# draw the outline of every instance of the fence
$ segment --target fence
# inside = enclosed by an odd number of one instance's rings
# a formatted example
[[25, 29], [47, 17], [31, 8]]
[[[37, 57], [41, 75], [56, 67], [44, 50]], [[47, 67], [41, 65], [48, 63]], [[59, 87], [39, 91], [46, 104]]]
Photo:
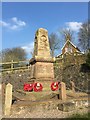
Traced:
[[[9, 62], [0, 63], [0, 72], [11, 71], [25, 69], [29, 69], [30, 65], [29, 64], [29, 60], [19, 61], [15, 61], [11, 60], [13, 61]], [[10, 65], [10, 67], [8, 68], [4, 68], [2, 67], [6, 65]], [[23, 64], [23, 65], [19, 67], [19, 66], [22, 62]], [[14, 65], [17, 64], [17, 66]]]
[[[26, 70], [30, 68], [29, 61], [31, 60], [18, 61], [13, 61], [13, 60], [10, 62], [6, 62], [0, 63], [0, 72], [4, 72], [9, 71], [19, 70], [23, 69]], [[59, 65], [55, 66], [57, 65], [54, 65], [54, 68], [60, 68], [60, 66]], [[2, 67], [6, 65], [10, 65], [10, 67], [9, 67], [4, 68]], [[19, 65], [22, 63], [24, 63], [22, 67], [21, 65], [19, 68]], [[18, 66], [14, 66], [16, 65], [14, 64], [18, 64]]]

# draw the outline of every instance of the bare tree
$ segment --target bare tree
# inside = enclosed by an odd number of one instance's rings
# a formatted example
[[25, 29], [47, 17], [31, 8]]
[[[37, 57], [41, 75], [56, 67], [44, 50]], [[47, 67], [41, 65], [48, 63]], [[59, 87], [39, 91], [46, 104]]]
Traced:
[[34, 47], [30, 53], [32, 58], [34, 55]]
[[[12, 60], [15, 61], [26, 60], [27, 55], [24, 49], [20, 48], [21, 47], [18, 47], [14, 48], [10, 49], [10, 48], [2, 50], [0, 53], [0, 58], [2, 58], [2, 62], [11, 62]], [[2, 66], [5, 68], [9, 67], [11, 65], [4, 65], [6, 66]]]
[[62, 30], [61, 31], [62, 37], [66, 43], [67, 40], [73, 41], [74, 34], [72, 30], [68, 29], [64, 29]]
[[60, 49], [60, 40], [57, 35], [56, 33], [51, 33], [49, 37], [49, 41], [51, 52], [52, 57], [56, 56], [55, 55], [55, 51], [59, 49]]
[[79, 33], [78, 34], [79, 40], [79, 44], [84, 51], [88, 51], [86, 50], [90, 49], [90, 21], [88, 22], [83, 23], [81, 28], [80, 29]]

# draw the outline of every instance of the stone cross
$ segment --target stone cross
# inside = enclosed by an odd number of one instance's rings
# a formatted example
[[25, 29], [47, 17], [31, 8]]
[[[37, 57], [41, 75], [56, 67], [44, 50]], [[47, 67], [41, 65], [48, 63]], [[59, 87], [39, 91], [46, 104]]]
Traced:
[[6, 86], [5, 95], [5, 109], [4, 114], [6, 115], [10, 115], [10, 111], [12, 102], [12, 86], [9, 82]]

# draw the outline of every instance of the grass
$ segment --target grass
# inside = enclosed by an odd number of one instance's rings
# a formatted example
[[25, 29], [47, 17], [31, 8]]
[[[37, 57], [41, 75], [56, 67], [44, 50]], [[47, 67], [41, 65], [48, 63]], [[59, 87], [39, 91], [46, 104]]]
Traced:
[[79, 114], [75, 114], [73, 115], [68, 119], [73, 120], [81, 120], [81, 119], [85, 120], [89, 120], [90, 118], [90, 113], [85, 114], [87, 113], [83, 114], [84, 115]]

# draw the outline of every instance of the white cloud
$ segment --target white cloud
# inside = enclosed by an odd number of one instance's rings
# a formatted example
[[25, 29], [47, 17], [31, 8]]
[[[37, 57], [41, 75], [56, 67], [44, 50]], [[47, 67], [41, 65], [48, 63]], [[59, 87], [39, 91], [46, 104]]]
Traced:
[[0, 21], [0, 26], [7, 27], [9, 26], [9, 23], [3, 22], [5, 21]]
[[78, 31], [81, 27], [82, 23], [80, 22], [66, 22], [67, 29], [70, 29], [74, 31]]
[[23, 48], [26, 52], [30, 54], [32, 51], [33, 53], [34, 46], [34, 42], [31, 42], [31, 43], [25, 46], [20, 47]]
[[17, 25], [13, 25], [9, 27], [11, 28], [10, 29], [14, 30], [18, 29], [18, 26]]
[[11, 20], [19, 26], [25, 26], [27, 24], [25, 22], [17, 19], [17, 17], [13, 17]]
[[16, 17], [14, 17], [10, 19], [10, 22], [0, 21], [0, 26], [13, 30], [21, 29], [22, 28], [26, 26], [26, 23], [24, 21], [20, 20]]

